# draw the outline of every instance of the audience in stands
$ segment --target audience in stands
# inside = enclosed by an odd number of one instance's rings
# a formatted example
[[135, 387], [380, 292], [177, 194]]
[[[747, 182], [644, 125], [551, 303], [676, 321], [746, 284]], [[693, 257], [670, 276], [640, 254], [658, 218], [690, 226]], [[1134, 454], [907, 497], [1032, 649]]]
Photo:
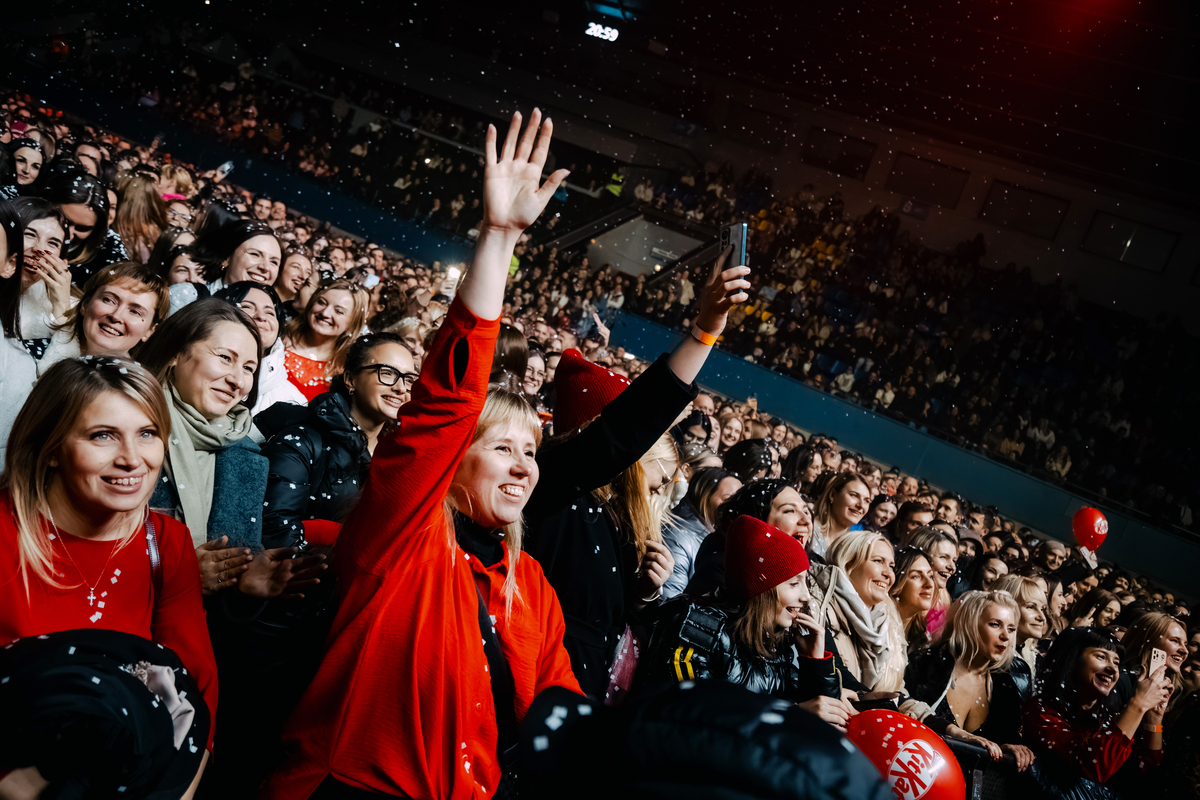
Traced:
[[[429, 228], [478, 238], [473, 266], [426, 264], [343, 234], [265, 197], [100, 129], [65, 120], [20, 94], [5, 98], [3, 130], [22, 129], [6, 148], [0, 205], [0, 428], [9, 529], [1, 535], [0, 592], [10, 596], [9, 640], [94, 628], [144, 637], [175, 651], [209, 713], [197, 715], [190, 768], [203, 796], [329, 797], [356, 790], [423, 796], [509, 791], [521, 724], [544, 691], [601, 716], [665, 685], [720, 679], [799, 705], [840, 731], [863, 709], [890, 708], [1009, 759], [1059, 797], [1129, 792], [1161, 762], [1187, 763], [1200, 687], [1200, 638], [1186, 604], [1141, 576], [1100, 564], [981, 505], [774, 418], [756, 403], [698, 393], [712, 338], [747, 359], [1054, 478], [1105, 492], [1162, 520], [1192, 526], [1181, 447], [1154, 437], [1187, 406], [1162, 383], [1139, 380], [1179, 349], [1166, 330], [1116, 331], [1058, 287], [1034, 289], [1025, 276], [979, 269], [977, 248], [937, 255], [902, 235], [894, 213], [847, 218], [838, 195], [773, 198], [762, 176], [692, 175], [626, 181], [633, 198], [702, 225], [753, 217], [752, 265], [634, 280], [551, 242], [573, 224], [543, 213], [566, 174], [546, 171], [549, 126], [514, 124], [502, 149], [481, 120], [430, 109], [399, 116], [412, 127], [350, 130], [311, 98], [272, 95], [265, 78], [224, 97], [214, 90], [159, 92], [160, 110], [264, 158], [276, 159]], [[648, 364], [608, 341], [617, 309], [693, 331], [674, 352]], [[59, 779], [0, 754], [0, 790]], [[623, 187], [581, 156], [573, 185], [613, 198]], [[236, 755], [203, 766], [214, 743]]]

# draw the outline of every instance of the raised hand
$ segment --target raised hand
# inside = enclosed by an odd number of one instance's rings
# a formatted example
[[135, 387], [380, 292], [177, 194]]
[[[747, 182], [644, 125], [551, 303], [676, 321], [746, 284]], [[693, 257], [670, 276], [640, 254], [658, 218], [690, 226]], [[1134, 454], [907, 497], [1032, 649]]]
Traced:
[[748, 266], [735, 266], [725, 270], [725, 263], [732, 251], [731, 245], [722, 252], [715, 263], [707, 282], [700, 295], [700, 306], [695, 323], [701, 330], [714, 336], [719, 336], [724, 330], [728, 314], [734, 305], [744, 302], [748, 299], [747, 291], [752, 285], [744, 278], [751, 272]]
[[520, 234], [535, 221], [569, 172], [563, 169], [557, 170], [542, 183], [541, 176], [547, 158], [553, 127], [551, 120], [542, 121], [541, 111], [535, 108], [523, 133], [521, 133], [521, 113], [515, 111], [501, 153], [496, 155], [497, 130], [489, 124], [485, 144], [486, 163], [484, 180], [482, 229]]
[[472, 265], [463, 278], [457, 297], [477, 317], [490, 320], [498, 318], [502, 310], [504, 290], [515, 245], [522, 232], [537, 218], [568, 173], [559, 169], [542, 183], [541, 174], [548, 152], [553, 126], [548, 119], [542, 125], [540, 111], [534, 110], [523, 135], [521, 131], [521, 114], [515, 112], [502, 151], [498, 156], [496, 150], [497, 134], [495, 128], [489, 125], [486, 143], [486, 159], [484, 179], [483, 218]]
[[51, 313], [55, 319], [60, 319], [71, 308], [71, 277], [67, 263], [55, 253], [47, 250], [35, 250], [26, 256], [25, 261], [46, 285], [47, 294], [51, 307]]

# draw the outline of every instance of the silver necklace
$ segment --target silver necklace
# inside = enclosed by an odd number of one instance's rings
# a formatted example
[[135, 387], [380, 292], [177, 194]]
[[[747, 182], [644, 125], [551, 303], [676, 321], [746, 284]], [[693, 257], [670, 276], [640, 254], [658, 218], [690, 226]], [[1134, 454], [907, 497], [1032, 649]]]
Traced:
[[97, 598], [94, 591], [101, 581], [116, 550], [117, 541], [114, 541], [107, 559], [96, 581], [92, 584], [88, 584], [84, 575], [78, 565], [70, 554], [66, 544], [66, 540], [55, 521], [51, 510], [47, 508], [50, 518], [51, 523], [62, 543], [64, 552], [80, 576], [83, 582], [89, 589], [88, 599], [89, 603], [89, 608], [93, 606]]

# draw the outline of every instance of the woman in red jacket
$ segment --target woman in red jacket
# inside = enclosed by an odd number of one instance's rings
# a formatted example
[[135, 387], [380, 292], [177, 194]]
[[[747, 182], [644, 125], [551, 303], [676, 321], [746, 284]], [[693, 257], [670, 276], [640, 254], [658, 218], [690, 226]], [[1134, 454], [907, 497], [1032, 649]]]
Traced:
[[[163, 390], [154, 377], [132, 361], [108, 357], [60, 361], [38, 381], [13, 425], [0, 488], [0, 642], [80, 629], [118, 631], [146, 638], [174, 651], [200, 689], [211, 720], [216, 718], [217, 676], [202, 605], [199, 567], [187, 527], [163, 515], [149, 514], [147, 504], [164, 459], [170, 420]], [[6, 763], [0, 752], [0, 779], [6, 768], [27, 766]], [[147, 520], [153, 522], [155, 535], [147, 536]], [[155, 552], [161, 576], [153, 576]], [[211, 750], [213, 728], [209, 725], [207, 744]]]
[[539, 187], [552, 127], [535, 109], [523, 136], [515, 113], [500, 157], [496, 154], [496, 131], [489, 126], [484, 187], [484, 217], [473, 263], [425, 359], [410, 401], [400, 411], [397, 434], [378, 443], [361, 499], [339, 534], [337, 566], [342, 596], [319, 671], [284, 731], [289, 758], [265, 785], [264, 798], [348, 797], [368, 793], [421, 798], [489, 798], [502, 789], [503, 757], [516, 743], [516, 728], [538, 692], [553, 685], [579, 691], [562, 644], [564, 622], [558, 602], [535, 560], [520, 555], [520, 516], [539, 475], [534, 457], [541, 433], [536, 415], [519, 396], [487, 389], [509, 263], [517, 238], [536, 218], [567, 173], [560, 169]]

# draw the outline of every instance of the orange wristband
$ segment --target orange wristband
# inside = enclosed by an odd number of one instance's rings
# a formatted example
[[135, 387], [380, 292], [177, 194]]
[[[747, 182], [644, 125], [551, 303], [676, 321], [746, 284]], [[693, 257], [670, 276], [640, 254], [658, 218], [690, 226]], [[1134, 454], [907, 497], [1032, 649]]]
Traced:
[[691, 331], [691, 335], [702, 344], [706, 346], [713, 346], [717, 341], [717, 337], [701, 329], [697, 324], [693, 324]]
[[1163, 733], [1163, 726], [1161, 725], [1144, 724], [1142, 727], [1147, 731], [1153, 733]]

